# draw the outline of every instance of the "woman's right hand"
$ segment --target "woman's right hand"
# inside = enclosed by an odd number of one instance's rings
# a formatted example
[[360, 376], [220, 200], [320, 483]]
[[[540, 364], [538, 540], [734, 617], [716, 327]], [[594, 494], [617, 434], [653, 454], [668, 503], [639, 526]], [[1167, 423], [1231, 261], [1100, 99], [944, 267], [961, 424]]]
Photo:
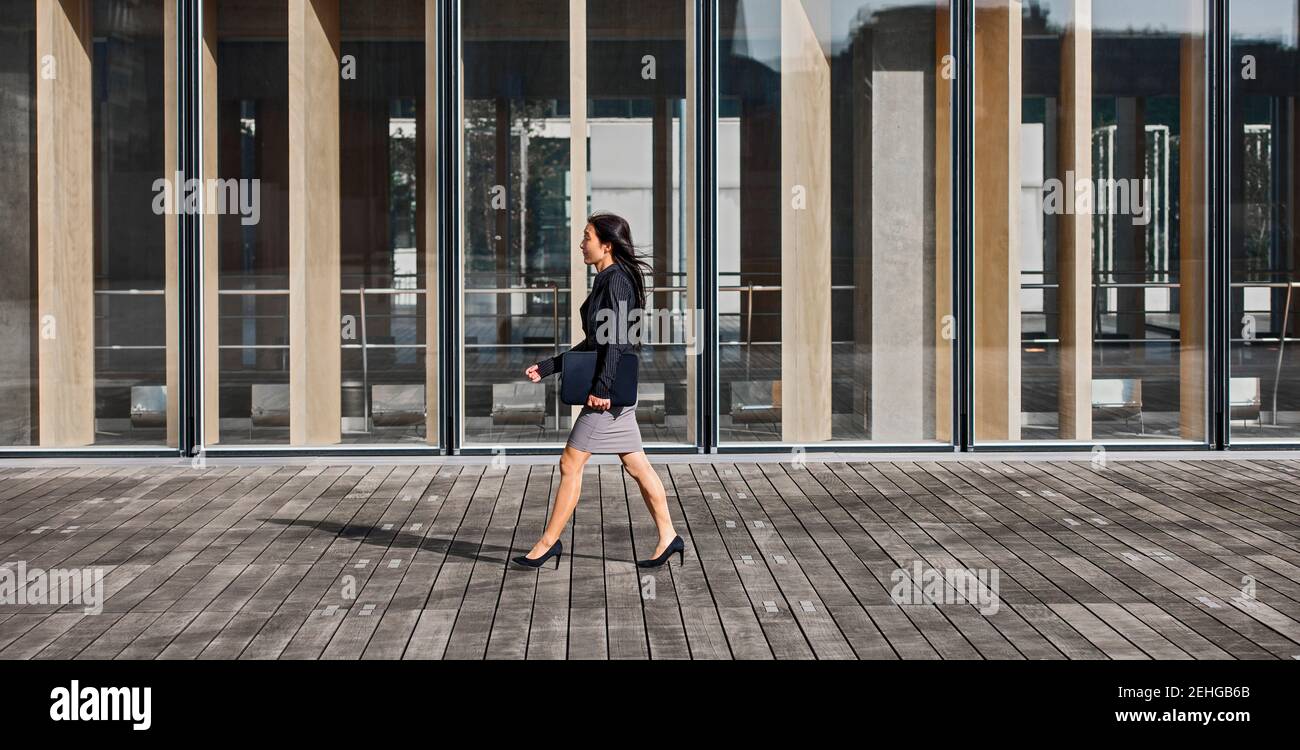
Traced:
[[525, 375], [531, 382], [536, 383], [540, 382], [542, 378], [538, 371], [538, 365], [534, 364], [525, 370]]

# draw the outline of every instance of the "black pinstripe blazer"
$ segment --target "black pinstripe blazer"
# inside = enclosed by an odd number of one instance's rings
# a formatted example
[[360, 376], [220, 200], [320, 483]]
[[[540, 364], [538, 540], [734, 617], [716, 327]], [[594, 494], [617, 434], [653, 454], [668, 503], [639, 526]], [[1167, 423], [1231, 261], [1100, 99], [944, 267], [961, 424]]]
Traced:
[[[640, 344], [630, 340], [629, 329], [633, 322], [628, 319], [639, 305], [631, 272], [617, 261], [595, 275], [591, 291], [579, 309], [584, 339], [568, 351], [597, 351], [597, 375], [590, 393], [599, 398], [610, 398], [619, 361], [622, 356], [635, 356]], [[536, 362], [540, 376], [545, 377], [562, 370], [562, 354]], [[603, 325], [605, 334], [613, 332], [613, 336], [600, 336], [610, 341], [596, 341]], [[605, 324], [602, 318], [613, 325]]]

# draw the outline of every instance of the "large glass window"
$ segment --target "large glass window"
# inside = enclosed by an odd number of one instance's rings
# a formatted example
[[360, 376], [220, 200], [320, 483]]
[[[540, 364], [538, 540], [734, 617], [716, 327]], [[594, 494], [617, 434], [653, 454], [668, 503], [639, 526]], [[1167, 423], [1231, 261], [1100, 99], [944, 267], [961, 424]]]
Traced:
[[719, 438], [721, 443], [854, 441], [886, 444], [949, 441], [951, 420], [950, 222], [949, 88], [953, 69], [945, 60], [949, 27], [947, 2], [815, 2], [811, 0], [743, 0], [720, 8], [718, 179]]
[[628, 219], [641, 254], [652, 266], [650, 306], [641, 358], [637, 415], [647, 443], [694, 442], [694, 357], [687, 357], [694, 325], [693, 282], [688, 271], [695, 263], [690, 201], [694, 164], [686, 137], [693, 125], [687, 92], [689, 35], [695, 21], [692, 1], [621, 2], [574, 0], [512, 0], [504, 3], [462, 3], [463, 119], [461, 262], [462, 291], [463, 433], [466, 445], [562, 443], [576, 411], [560, 402], [555, 378], [534, 385], [522, 377], [527, 365], [565, 350], [581, 336], [575, 312], [586, 296], [593, 274], [582, 263], [578, 246], [587, 215], [595, 211], [611, 211]]
[[205, 41], [205, 121], [215, 135], [204, 144], [205, 171], [221, 180], [216, 193], [240, 198], [236, 208], [208, 205], [206, 265], [209, 313], [205, 321], [209, 367], [205, 372], [205, 444], [324, 445], [342, 443], [417, 445], [436, 443], [436, 356], [429, 346], [437, 264], [428, 228], [438, 210], [423, 196], [432, 183], [427, 65], [431, 65], [423, 3], [349, 3], [278, 0], [232, 3], [208, 0], [213, 37]]
[[3, 121], [0, 209], [0, 369], [0, 445], [62, 448], [176, 445], [176, 338], [170, 334], [176, 319], [174, 204], [168, 200], [171, 186], [158, 182], [174, 165], [175, 109], [169, 83], [175, 70], [172, 4], [163, 0], [88, 0], [81, 2], [33, 1], [0, 3], [0, 117]]
[[1206, 7], [1202, 0], [1133, 1], [1119, 0], [978, 0], [976, 4], [975, 64], [974, 319], [975, 438], [983, 442], [1030, 440], [1111, 441], [1154, 439], [1205, 440], [1207, 429], [1205, 139], [1206, 107]]
[[1230, 189], [1231, 193], [1229, 332], [1231, 336], [1229, 406], [1233, 441], [1300, 439], [1300, 344], [1296, 323], [1300, 313], [1300, 220], [1297, 216], [1300, 185], [1300, 93], [1297, 15], [1300, 9], [1295, 0], [1254, 0], [1234, 3], [1231, 16], [1232, 54], [1229, 61], [1231, 101]]
[[[578, 409], [560, 404], [557, 379], [527, 383], [525, 367], [568, 348], [581, 334], [576, 314], [594, 278], [577, 249], [589, 213], [621, 213], [651, 269], [637, 415], [648, 444], [697, 445], [698, 366], [717, 354], [716, 425], [721, 446], [810, 444], [943, 445], [953, 440], [952, 116], [949, 0], [739, 0], [717, 4], [716, 226], [716, 342], [698, 341], [696, 107], [697, 0], [512, 0], [458, 3], [460, 58], [455, 70], [438, 70], [436, 3], [419, 0], [204, 0], [197, 181], [178, 182], [177, 0], [30, 0], [0, 4], [0, 222], [0, 448], [162, 447], [179, 445], [181, 298], [202, 300], [199, 441], [203, 446], [437, 446], [440, 358], [456, 363], [458, 445], [560, 445]], [[1214, 416], [1208, 389], [1208, 0], [973, 0], [972, 412], [977, 443], [1205, 442]], [[1300, 222], [1294, 221], [1300, 0], [1230, 2], [1228, 224], [1226, 419], [1234, 441], [1300, 441]], [[178, 215], [202, 214], [201, 289], [180, 293]], [[453, 78], [461, 119], [449, 163], [437, 164], [435, 91]], [[455, 270], [459, 337], [440, 353], [439, 252]], [[457, 176], [460, 202], [453, 206], [435, 190], [439, 173]], [[458, 221], [460, 247], [437, 247], [445, 220]]]
[[[215, 23], [216, 44], [205, 46], [204, 121], [214, 132], [204, 143], [204, 166], [222, 180], [237, 180], [249, 196], [254, 185], [258, 186], [258, 216], [242, 216], [238, 211], [205, 217], [205, 272], [217, 271], [215, 300], [208, 294], [205, 324], [206, 361], [204, 405], [206, 444], [287, 443], [289, 419], [289, 261], [288, 0], [263, 0], [231, 8], [218, 0], [206, 19]], [[212, 382], [213, 354], [216, 358], [218, 384], [214, 390]], [[207, 289], [214, 287], [213, 278], [204, 278]], [[214, 419], [220, 430], [213, 435]]]

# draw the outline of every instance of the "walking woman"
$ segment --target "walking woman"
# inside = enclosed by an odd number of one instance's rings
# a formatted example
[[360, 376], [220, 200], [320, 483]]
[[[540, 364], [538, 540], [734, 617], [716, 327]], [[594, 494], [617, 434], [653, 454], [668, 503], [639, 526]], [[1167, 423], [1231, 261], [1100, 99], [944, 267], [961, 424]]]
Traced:
[[[560, 538], [578, 503], [584, 466], [593, 453], [618, 454], [624, 467], [637, 483], [645, 503], [658, 529], [658, 543], [651, 557], [637, 562], [639, 567], [658, 567], [675, 552], [682, 559], [685, 544], [675, 531], [669, 512], [664, 487], [644, 453], [634, 404], [625, 407], [611, 406], [611, 395], [620, 357], [637, 355], [628, 335], [596, 336], [602, 319], [619, 321], [620, 328], [633, 310], [645, 310], [646, 295], [643, 274], [649, 266], [636, 256], [628, 221], [609, 212], [590, 215], [580, 247], [584, 263], [598, 270], [591, 291], [579, 310], [584, 339], [570, 351], [597, 351], [596, 375], [585, 404], [572, 426], [560, 463], [561, 479], [552, 511], [543, 534], [527, 555], [512, 558], [515, 563], [529, 567], [539, 567], [554, 556], [558, 567], [563, 548]], [[531, 365], [524, 374], [534, 383], [563, 368], [563, 354]]]

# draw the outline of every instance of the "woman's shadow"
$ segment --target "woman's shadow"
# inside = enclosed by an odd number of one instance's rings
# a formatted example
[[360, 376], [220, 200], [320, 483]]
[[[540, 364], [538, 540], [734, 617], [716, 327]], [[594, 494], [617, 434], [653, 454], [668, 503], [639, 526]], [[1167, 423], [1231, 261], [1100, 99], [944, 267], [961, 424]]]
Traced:
[[[442, 553], [448, 556], [483, 562], [506, 564], [512, 554], [526, 554], [531, 547], [515, 548], [491, 544], [424, 536], [395, 529], [385, 530], [377, 526], [362, 524], [343, 524], [331, 521], [314, 521], [306, 519], [292, 519], [268, 518], [268, 522], [286, 526], [302, 527], [370, 545], [381, 547], [416, 548], [426, 551]], [[570, 557], [593, 557], [588, 555], [573, 555], [566, 549], [565, 554]]]

